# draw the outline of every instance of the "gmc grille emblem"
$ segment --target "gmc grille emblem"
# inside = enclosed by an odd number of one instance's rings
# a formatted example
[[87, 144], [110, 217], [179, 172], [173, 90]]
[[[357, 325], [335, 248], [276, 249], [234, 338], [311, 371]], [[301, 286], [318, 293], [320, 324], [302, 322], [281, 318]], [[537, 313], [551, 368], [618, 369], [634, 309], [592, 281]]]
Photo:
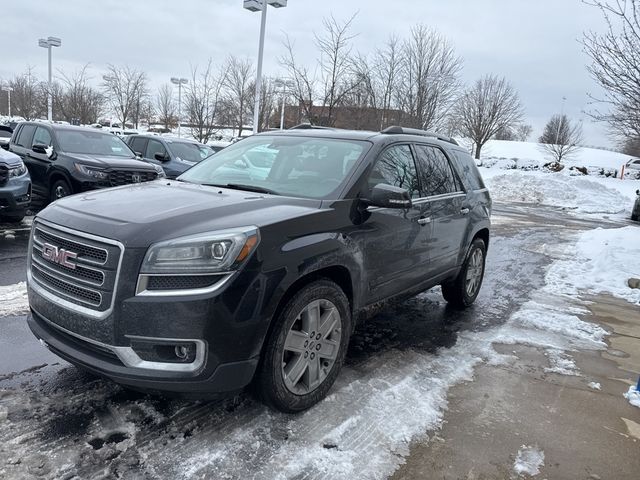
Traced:
[[139, 174], [132, 174], [132, 182], [135, 183], [141, 183], [142, 181], [142, 176]]
[[42, 250], [42, 256], [47, 260], [57, 264], [61, 265], [70, 269], [76, 269], [76, 264], [70, 261], [73, 259], [77, 258], [78, 254], [75, 252], [69, 251], [48, 243], [44, 243]]

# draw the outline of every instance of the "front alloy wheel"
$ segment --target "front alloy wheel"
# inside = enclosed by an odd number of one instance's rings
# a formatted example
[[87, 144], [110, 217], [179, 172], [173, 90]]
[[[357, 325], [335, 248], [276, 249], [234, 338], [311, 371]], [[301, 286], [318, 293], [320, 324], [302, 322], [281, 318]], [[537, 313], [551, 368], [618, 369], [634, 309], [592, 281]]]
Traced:
[[296, 318], [285, 340], [282, 361], [282, 373], [286, 387], [291, 392], [298, 395], [308, 394], [322, 384], [333, 367], [338, 356], [342, 331], [342, 324], [340, 314], [333, 303], [325, 299], [320, 299], [312, 302], [304, 308]]
[[264, 350], [255, 384], [262, 399], [271, 406], [282, 411], [292, 413], [307, 409], [325, 397], [338, 375], [345, 357], [351, 330], [351, 314], [348, 300], [341, 288], [330, 280], [321, 279], [310, 283], [294, 294], [274, 320], [271, 332], [265, 343]]

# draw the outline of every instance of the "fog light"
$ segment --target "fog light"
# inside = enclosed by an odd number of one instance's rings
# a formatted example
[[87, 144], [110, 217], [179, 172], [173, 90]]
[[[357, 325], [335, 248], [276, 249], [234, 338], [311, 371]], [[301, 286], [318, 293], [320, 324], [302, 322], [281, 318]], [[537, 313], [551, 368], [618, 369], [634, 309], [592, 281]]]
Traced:
[[189, 350], [186, 346], [182, 345], [176, 345], [174, 350], [176, 357], [180, 359], [181, 360], [186, 360], [189, 354]]

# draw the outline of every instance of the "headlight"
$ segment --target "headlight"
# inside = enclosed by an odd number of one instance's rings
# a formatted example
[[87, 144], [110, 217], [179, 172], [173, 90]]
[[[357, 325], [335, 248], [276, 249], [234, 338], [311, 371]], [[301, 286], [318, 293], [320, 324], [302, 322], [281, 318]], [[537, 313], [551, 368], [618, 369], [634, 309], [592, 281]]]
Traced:
[[102, 169], [81, 164], [76, 163], [75, 168], [80, 172], [85, 175], [93, 178], [99, 180], [106, 180], [109, 178], [109, 174]]
[[10, 168], [8, 171], [9, 178], [14, 177], [16, 177], [24, 175], [27, 171], [27, 169], [25, 165], [21, 160], [19, 166]]
[[212, 273], [234, 270], [255, 251], [260, 239], [258, 228], [254, 226], [250, 226], [182, 237], [154, 244], [148, 250], [141, 268], [141, 273], [183, 273], [187, 272]]
[[163, 169], [160, 165], [152, 164], [154, 167], [157, 173], [157, 178], [166, 178], [166, 175]]

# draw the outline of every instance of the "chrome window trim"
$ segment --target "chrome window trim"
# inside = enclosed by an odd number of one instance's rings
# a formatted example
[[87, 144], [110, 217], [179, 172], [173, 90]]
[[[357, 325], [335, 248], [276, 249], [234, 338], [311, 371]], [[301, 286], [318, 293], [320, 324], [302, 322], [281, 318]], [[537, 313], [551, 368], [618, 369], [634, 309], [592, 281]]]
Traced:
[[[125, 249], [124, 245], [118, 241], [72, 229], [52, 223], [42, 219], [36, 218], [33, 223], [32, 229], [37, 229], [37, 224], [41, 223], [53, 229], [57, 229], [79, 237], [110, 244], [116, 246], [120, 249], [120, 257], [115, 271], [114, 286], [112, 293], [111, 303], [105, 312], [81, 306], [61, 298], [47, 291], [34, 280], [31, 274], [31, 253], [32, 247], [29, 249], [27, 273], [27, 286], [35, 292], [55, 304], [70, 311], [81, 313], [90, 317], [98, 319], [103, 319], [109, 316], [113, 312], [119, 284], [119, 277]], [[32, 241], [34, 236], [32, 233], [31, 239]], [[92, 247], [90, 244], [86, 246]]]
[[186, 339], [147, 337], [129, 335], [125, 335], [126, 338], [133, 340], [138, 340], [162, 343], [194, 343], [196, 346], [196, 355], [193, 362], [186, 364], [163, 362], [157, 362], [142, 360], [132, 347], [128, 347], [114, 346], [97, 341], [78, 334], [52, 322], [42, 315], [38, 313], [39, 317], [52, 327], [83, 341], [113, 352], [126, 367], [147, 370], [190, 373], [200, 369], [204, 363], [206, 356], [206, 346], [204, 341], [199, 339]]
[[[222, 272], [218, 273], [190, 273], [168, 274], [139, 274], [136, 286], [136, 296], [148, 296], [152, 297], [175, 296], [191, 296], [203, 294], [209, 294], [215, 292], [220, 289], [229, 282], [234, 272]], [[153, 276], [205, 276], [216, 275], [224, 277], [212, 285], [206, 287], [190, 289], [156, 290], [147, 290], [149, 278]]]

